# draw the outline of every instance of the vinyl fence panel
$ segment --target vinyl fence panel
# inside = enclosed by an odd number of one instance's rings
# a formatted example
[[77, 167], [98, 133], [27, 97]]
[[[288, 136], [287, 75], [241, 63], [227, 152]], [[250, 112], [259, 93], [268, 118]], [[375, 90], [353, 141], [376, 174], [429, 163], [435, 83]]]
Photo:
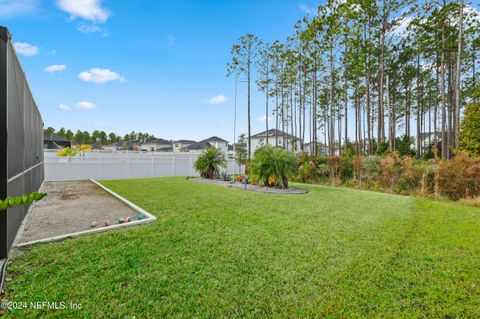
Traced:
[[[121, 151], [114, 152], [106, 151], [89, 151], [70, 158], [60, 157], [56, 156], [56, 151], [50, 150], [44, 150], [45, 154], [45, 180], [50, 181], [60, 181], [94, 179], [101, 180], [118, 179], [141, 178], [163, 177], [170, 176], [198, 176], [198, 172], [194, 169], [194, 163], [201, 153], [197, 152], [183, 152], [179, 153], [169, 152], [143, 152]], [[239, 167], [232, 158], [227, 158], [227, 167], [222, 170], [230, 174], [238, 174], [244, 172], [244, 167]]]

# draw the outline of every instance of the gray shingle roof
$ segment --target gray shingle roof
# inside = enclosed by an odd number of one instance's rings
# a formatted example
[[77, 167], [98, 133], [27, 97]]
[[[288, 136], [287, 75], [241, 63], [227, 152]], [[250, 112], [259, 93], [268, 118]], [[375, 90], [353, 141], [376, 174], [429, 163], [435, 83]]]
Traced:
[[165, 145], [169, 145], [172, 143], [169, 141], [161, 138], [157, 138], [157, 139], [151, 141], [147, 141], [142, 144], [150, 144]]
[[200, 142], [229, 142], [217, 136], [213, 136], [211, 137], [203, 140]]
[[[262, 138], [267, 136], [268, 134], [268, 137], [275, 137], [276, 133], [278, 137], [283, 136], [284, 132], [280, 130], [274, 129], [269, 129], [268, 131], [264, 131], [253, 135], [250, 137], [257, 138]], [[291, 139], [289, 138], [294, 138], [294, 136], [286, 132], [285, 133], [285, 137]]]
[[181, 139], [183, 140], [178, 140], [174, 141], [175, 143], [190, 144], [197, 143], [197, 142], [193, 140], [189, 140]]
[[186, 147], [186, 149], [191, 150], [198, 150], [207, 148], [211, 147], [211, 144], [207, 142], [203, 141], [202, 141], [190, 145]]

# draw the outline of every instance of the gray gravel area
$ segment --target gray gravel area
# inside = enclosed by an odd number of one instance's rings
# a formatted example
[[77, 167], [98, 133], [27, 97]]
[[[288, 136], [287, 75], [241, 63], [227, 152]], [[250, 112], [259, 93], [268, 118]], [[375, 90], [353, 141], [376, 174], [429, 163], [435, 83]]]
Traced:
[[245, 190], [265, 193], [280, 194], [304, 194], [308, 192], [308, 191], [302, 189], [294, 188], [283, 189], [267, 187], [259, 186], [254, 185], [250, 184], [245, 185], [241, 183], [237, 182], [229, 181], [215, 180], [200, 178], [190, 178], [189, 180], [196, 182], [200, 182], [218, 185], [226, 187], [230, 187]]
[[[69, 182], [45, 182], [40, 191], [48, 194], [46, 197], [32, 206], [26, 218], [23, 231], [18, 243], [28, 242], [71, 233], [103, 227], [105, 219], [109, 219], [112, 225], [117, 223], [118, 219], [130, 216], [134, 221], [138, 215], [135, 211], [106, 192], [90, 181], [73, 181]], [[97, 227], [92, 227], [92, 221], [98, 221]]]

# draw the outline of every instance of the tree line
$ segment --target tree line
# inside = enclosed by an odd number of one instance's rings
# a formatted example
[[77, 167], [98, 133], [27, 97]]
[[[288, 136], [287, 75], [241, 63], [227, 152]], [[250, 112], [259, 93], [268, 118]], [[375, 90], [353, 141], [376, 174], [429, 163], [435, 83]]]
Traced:
[[153, 134], [137, 132], [133, 131], [124, 135], [123, 137], [113, 132], [107, 133], [102, 130], [95, 130], [91, 133], [87, 131], [76, 130], [75, 134], [72, 130], [63, 128], [63, 127], [56, 131], [53, 127], [49, 127], [44, 130], [44, 134], [50, 134], [52, 133], [65, 138], [72, 141], [73, 144], [92, 144], [97, 143], [102, 145], [106, 145], [122, 141], [133, 141], [141, 143], [154, 140], [157, 138]]
[[[432, 0], [327, 0], [325, 4], [318, 7], [316, 14], [305, 16], [294, 25], [292, 35], [281, 41], [267, 42], [250, 33], [240, 37], [231, 49], [232, 60], [227, 64], [227, 75], [247, 83], [248, 132], [247, 141], [249, 157], [251, 146], [251, 87], [253, 81], [265, 97], [265, 129], [269, 130], [269, 120], [274, 118], [274, 128], [298, 137], [298, 149], [302, 151], [309, 141], [311, 154], [337, 155], [352, 145], [358, 154], [371, 155], [379, 148], [397, 151], [398, 141], [414, 140], [410, 137], [426, 133], [428, 144], [439, 148], [442, 158], [450, 158], [453, 150], [458, 148], [460, 123], [466, 103], [478, 102], [479, 85], [476, 74], [480, 44], [480, 14], [468, 1]], [[416, 137], [414, 151], [418, 157], [427, 152]], [[349, 136], [349, 128], [354, 124], [354, 136]]]

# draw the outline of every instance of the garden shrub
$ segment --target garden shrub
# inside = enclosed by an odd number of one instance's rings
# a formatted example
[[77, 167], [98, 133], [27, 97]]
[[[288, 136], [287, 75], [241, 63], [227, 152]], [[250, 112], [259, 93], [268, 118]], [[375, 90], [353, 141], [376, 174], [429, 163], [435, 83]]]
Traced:
[[330, 181], [332, 185], [338, 185], [340, 180], [342, 168], [342, 161], [340, 156], [332, 156], [328, 158], [328, 164], [330, 175]]
[[376, 155], [372, 155], [366, 157], [363, 165], [364, 177], [370, 180], [378, 180], [381, 172], [381, 163], [382, 159], [380, 156]]
[[384, 141], [383, 142], [382, 141], [378, 147], [377, 147], [375, 151], [375, 155], [383, 155], [387, 153], [389, 149], [389, 143]]
[[393, 191], [396, 187], [401, 175], [402, 161], [397, 153], [390, 153], [384, 157], [381, 161], [381, 166], [382, 174], [380, 180], [383, 187]]
[[328, 161], [328, 157], [324, 157], [309, 155], [304, 153], [299, 156], [298, 173], [298, 179], [302, 182], [306, 182], [313, 183], [317, 182], [323, 178], [329, 176]]
[[353, 157], [352, 162], [353, 174], [356, 181], [361, 185], [363, 176], [363, 169], [365, 161], [365, 157], [360, 155], [358, 155]]
[[311, 183], [329, 183], [333, 185], [341, 184], [348, 187], [356, 187], [376, 191], [386, 191], [404, 194], [417, 194], [423, 196], [441, 197], [456, 200], [463, 198], [468, 199], [480, 197], [480, 157], [469, 157], [467, 153], [463, 152], [458, 153], [451, 161], [440, 161], [438, 154], [440, 150], [436, 147], [430, 147], [429, 160], [418, 160], [413, 157], [411, 152], [406, 150], [406, 146], [409, 145], [410, 137], [403, 138], [405, 148], [402, 152], [407, 155], [402, 156], [398, 153], [388, 153], [383, 156], [376, 155], [366, 156], [356, 155], [352, 152], [344, 151], [343, 156], [321, 157], [302, 154], [298, 159], [298, 173], [297, 177], [299, 181]]
[[436, 179], [438, 194], [447, 198], [455, 200], [462, 198], [471, 198], [479, 195], [480, 171], [480, 158], [469, 158], [467, 153], [462, 151], [457, 154], [452, 160], [446, 161], [441, 161], [438, 167]]
[[420, 183], [420, 179], [422, 172], [421, 167], [417, 165], [412, 157], [408, 156], [402, 160], [401, 165], [401, 176], [399, 182], [405, 185], [405, 190], [410, 191], [415, 189]]
[[413, 143], [413, 138], [409, 136], [404, 135], [404, 136], [396, 138], [396, 150], [400, 156], [415, 156], [416, 154], [415, 150], [412, 149], [411, 146]]
[[276, 148], [268, 146], [264, 146], [255, 151], [250, 173], [253, 178], [257, 180], [265, 186], [272, 186], [284, 188], [288, 188], [288, 179], [295, 175], [297, 168], [296, 158], [290, 153], [280, 148]]
[[205, 178], [212, 179], [218, 176], [221, 168], [226, 166], [226, 162], [224, 154], [215, 147], [211, 147], [203, 151], [202, 155], [198, 157], [194, 164], [196, 170], [200, 173], [201, 177]]

